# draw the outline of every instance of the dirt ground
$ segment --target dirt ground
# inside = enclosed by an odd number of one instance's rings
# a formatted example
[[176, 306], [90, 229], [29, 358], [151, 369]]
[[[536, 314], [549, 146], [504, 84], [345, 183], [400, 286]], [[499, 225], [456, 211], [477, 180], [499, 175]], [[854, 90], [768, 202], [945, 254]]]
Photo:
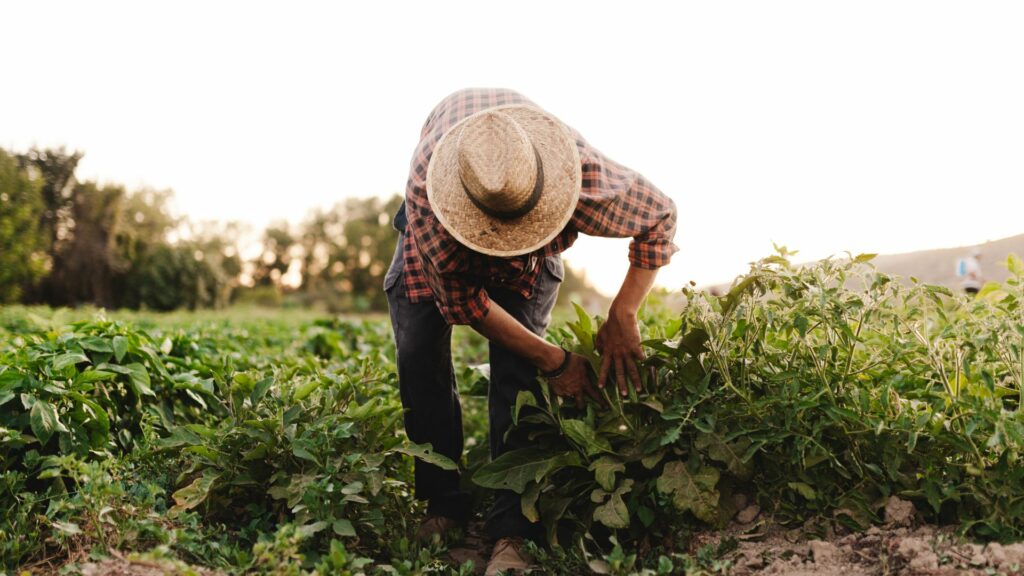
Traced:
[[79, 573], [83, 576], [223, 576], [219, 573], [196, 567], [186, 566], [180, 563], [124, 559], [112, 559], [103, 561], [84, 564]]
[[[826, 540], [794, 539], [791, 531], [772, 527], [769, 519], [763, 518], [755, 505], [745, 507], [726, 530], [707, 532], [698, 536], [691, 545], [694, 550], [709, 544], [714, 545], [725, 539], [735, 539], [737, 546], [723, 557], [733, 565], [728, 574], [735, 576], [773, 575], [778, 576], [955, 576], [1024, 575], [1024, 543], [1001, 545], [997, 543], [977, 544], [960, 540], [951, 529], [918, 524], [916, 511], [910, 503], [892, 497], [886, 507], [885, 526], [872, 527], [864, 532], [832, 535]], [[84, 565], [81, 572], [85, 576], [111, 575], [116, 576], [216, 576], [215, 572], [165, 562], [130, 560], [122, 558]], [[486, 542], [472, 528], [466, 540], [450, 550], [452, 560], [459, 563], [473, 559], [478, 573], [482, 574], [487, 560]]]
[[754, 505], [737, 514], [736, 522], [725, 531], [707, 534], [698, 545], [711, 544], [724, 538], [736, 538], [738, 547], [724, 557], [734, 564], [730, 574], [737, 576], [768, 575], [791, 576], [884, 576], [889, 575], [930, 576], [1024, 574], [1024, 543], [1005, 545], [994, 543], [982, 545], [964, 541], [956, 536], [954, 530], [919, 524], [912, 504], [892, 497], [886, 505], [886, 522], [884, 526], [870, 528], [863, 532], [832, 536], [826, 540], [790, 540], [788, 531], [768, 528], [751, 531], [751, 526], [768, 525]]

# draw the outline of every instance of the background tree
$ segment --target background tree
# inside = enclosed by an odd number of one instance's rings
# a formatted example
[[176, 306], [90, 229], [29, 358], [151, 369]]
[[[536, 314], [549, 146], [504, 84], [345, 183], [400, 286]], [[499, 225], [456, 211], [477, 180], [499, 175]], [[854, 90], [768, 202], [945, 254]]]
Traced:
[[44, 209], [40, 190], [43, 183], [40, 179], [32, 179], [13, 157], [0, 149], [0, 304], [16, 302], [45, 274], [46, 256], [46, 240], [40, 229], [40, 222]]
[[116, 239], [118, 259], [131, 265], [119, 270], [114, 279], [115, 302], [118, 307], [143, 308], [165, 311], [180, 308], [219, 308], [228, 305], [242, 267], [238, 247], [239, 229], [237, 224], [191, 223], [173, 215], [170, 206], [174, 194], [169, 190], [142, 189], [127, 195]]
[[349, 198], [328, 211], [317, 211], [301, 226], [301, 240], [303, 259], [303, 291], [311, 300], [323, 303], [332, 311], [349, 310], [354, 311], [387, 310], [387, 303], [382, 288], [383, 280], [394, 253], [397, 235], [391, 224], [391, 219], [403, 199], [397, 195], [385, 200], [378, 198]]
[[71, 217], [73, 188], [75, 183], [75, 171], [84, 154], [78, 151], [69, 153], [62, 147], [55, 149], [32, 149], [28, 152], [18, 156], [19, 163], [30, 172], [32, 176], [41, 179], [42, 183], [39, 191], [43, 206], [39, 219], [40, 229], [49, 239], [47, 245], [53, 247], [61, 239], [63, 222]]
[[279, 222], [271, 225], [264, 231], [262, 249], [260, 255], [253, 264], [252, 280], [255, 286], [280, 286], [281, 279], [287, 272], [291, 264], [296, 241], [292, 233], [290, 225], [286, 222]]
[[115, 303], [112, 282], [115, 274], [128, 269], [131, 263], [119, 257], [116, 241], [123, 215], [123, 207], [126, 197], [125, 188], [114, 185], [100, 186], [93, 182], [74, 184], [71, 194], [71, 217], [59, 223], [63, 231], [53, 250], [53, 271], [44, 283], [43, 294], [49, 304], [74, 305], [89, 303], [105, 307], [113, 307]]
[[[60, 305], [91, 304], [106, 307], [164, 309], [222, 307], [235, 301], [273, 306], [284, 304], [324, 308], [330, 312], [361, 312], [387, 309], [382, 283], [393, 255], [398, 234], [390, 224], [402, 200], [401, 196], [347, 199], [326, 210], [316, 210], [298, 226], [278, 221], [264, 230], [258, 255], [250, 261], [242, 260], [242, 231], [237, 224], [193, 223], [173, 213], [173, 191], [145, 188], [129, 192], [122, 186], [77, 181], [74, 172], [83, 154], [59, 148], [0, 155], [0, 302], [23, 301]], [[561, 296], [583, 303], [591, 310], [601, 298], [583, 278], [567, 268]]]

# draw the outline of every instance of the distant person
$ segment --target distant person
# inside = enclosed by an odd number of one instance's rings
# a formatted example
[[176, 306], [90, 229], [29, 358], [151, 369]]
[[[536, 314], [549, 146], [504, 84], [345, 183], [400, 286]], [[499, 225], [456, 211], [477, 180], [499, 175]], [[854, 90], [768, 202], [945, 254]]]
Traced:
[[961, 260], [958, 272], [961, 277], [961, 285], [963, 290], [969, 295], [976, 295], [980, 290], [982, 286], [982, 272], [980, 262], [982, 252], [978, 249], [973, 249], [967, 257]]
[[[464, 449], [461, 410], [452, 364], [451, 337], [453, 324], [469, 325], [490, 341], [489, 425], [491, 458], [530, 445], [528, 439], [506, 435], [519, 391], [539, 391], [537, 376], [545, 377], [554, 393], [574, 398], [582, 408], [585, 393], [598, 398], [586, 359], [543, 339], [564, 273], [560, 255], [582, 234], [633, 239], [628, 255], [631, 266], [595, 340], [602, 356], [599, 387], [613, 375], [625, 395], [628, 380], [639, 386], [638, 360], [643, 358], [636, 312], [652, 286], [659, 267], [666, 265], [675, 251], [676, 207], [670, 199], [638, 173], [605, 157], [568, 126], [515, 91], [500, 89], [468, 89], [451, 94], [429, 114], [412, 161], [404, 203], [393, 220], [400, 234], [394, 259], [384, 281], [396, 343], [398, 379], [408, 437], [458, 462]], [[460, 488], [460, 475], [417, 459], [415, 463], [415, 496], [427, 501], [427, 513], [416, 538], [444, 537], [469, 519], [471, 496]], [[499, 490], [487, 519], [487, 532], [496, 542], [485, 574], [528, 569], [532, 561], [525, 553], [523, 539], [541, 539], [542, 527], [523, 516], [520, 495]]]

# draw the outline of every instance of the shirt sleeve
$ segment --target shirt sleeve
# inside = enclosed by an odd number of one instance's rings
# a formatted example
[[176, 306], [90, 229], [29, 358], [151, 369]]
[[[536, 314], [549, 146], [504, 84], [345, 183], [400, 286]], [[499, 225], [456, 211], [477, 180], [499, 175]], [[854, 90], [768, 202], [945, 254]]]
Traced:
[[580, 233], [599, 237], [634, 238], [629, 247], [629, 262], [638, 268], [653, 269], [666, 265], [678, 248], [673, 242], [676, 230], [677, 214], [674, 202], [640, 174], [617, 163], [587, 145], [582, 139], [578, 138], [582, 164], [582, 185], [579, 204], [571, 222]]

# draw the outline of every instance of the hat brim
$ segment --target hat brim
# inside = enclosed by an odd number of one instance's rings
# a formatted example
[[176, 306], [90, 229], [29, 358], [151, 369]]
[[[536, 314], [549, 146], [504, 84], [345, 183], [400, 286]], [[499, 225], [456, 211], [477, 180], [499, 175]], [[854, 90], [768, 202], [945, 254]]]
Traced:
[[[537, 108], [519, 105], [511, 105], [486, 109], [461, 121], [444, 134], [435, 147], [428, 166], [426, 182], [428, 201], [434, 213], [444, 228], [462, 244], [477, 252], [500, 257], [512, 257], [532, 252], [548, 244], [562, 231], [574, 212], [581, 189], [581, 165], [575, 141], [568, 128], [553, 116]], [[510, 116], [526, 131], [543, 164], [544, 186], [536, 206], [522, 216], [505, 220], [485, 214], [471, 200], [464, 189], [459, 173], [457, 143], [465, 123], [481, 113], [499, 111]]]

